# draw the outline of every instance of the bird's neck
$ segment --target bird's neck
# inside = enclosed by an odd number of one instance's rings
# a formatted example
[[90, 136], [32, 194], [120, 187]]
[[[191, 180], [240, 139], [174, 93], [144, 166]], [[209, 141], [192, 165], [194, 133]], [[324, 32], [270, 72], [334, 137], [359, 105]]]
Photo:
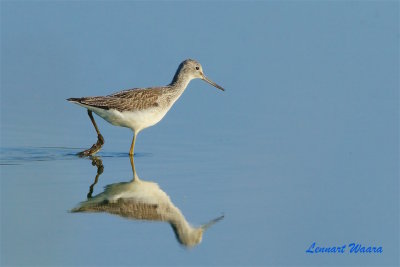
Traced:
[[173, 229], [173, 230], [178, 241], [182, 244], [186, 246], [192, 246], [197, 244], [197, 243], [201, 241], [201, 238], [199, 238], [199, 234], [202, 235], [200, 234], [198, 229], [194, 228], [189, 224], [181, 213], [176, 217], [169, 221], [170, 224]]
[[181, 93], [185, 90], [189, 83], [192, 79], [193, 78], [189, 77], [178, 71], [175, 75], [173, 79], [170, 84], [171, 87], [175, 89]]

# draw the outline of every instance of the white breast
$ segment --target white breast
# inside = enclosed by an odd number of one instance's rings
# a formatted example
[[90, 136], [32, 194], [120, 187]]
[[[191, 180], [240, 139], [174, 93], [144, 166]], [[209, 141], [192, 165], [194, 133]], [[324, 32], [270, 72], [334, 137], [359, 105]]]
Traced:
[[117, 126], [126, 127], [138, 132], [159, 122], [165, 115], [169, 109], [169, 108], [166, 109], [154, 108], [138, 111], [125, 111], [121, 112], [114, 109], [106, 110], [88, 106], [84, 106], [92, 111], [105, 120], [110, 123]]

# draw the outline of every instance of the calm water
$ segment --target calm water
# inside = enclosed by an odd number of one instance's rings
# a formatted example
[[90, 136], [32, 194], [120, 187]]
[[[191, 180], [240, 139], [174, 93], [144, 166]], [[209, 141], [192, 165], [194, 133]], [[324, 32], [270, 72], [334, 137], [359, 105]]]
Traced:
[[[389, 220], [396, 204], [386, 192], [391, 192], [390, 185], [371, 179], [353, 177], [353, 181], [343, 176], [334, 177], [323, 169], [316, 166], [301, 167], [305, 162], [299, 159], [292, 170], [286, 166], [286, 156], [280, 154], [276, 156], [259, 154], [245, 158], [231, 156], [227, 160], [211, 153], [214, 147], [206, 146], [202, 150], [185, 159], [181, 156], [159, 155], [138, 152], [135, 158], [136, 167], [140, 180], [156, 182], [191, 225], [198, 226], [223, 214], [225, 218], [211, 227], [204, 233], [202, 243], [190, 248], [180, 245], [171, 226], [166, 222], [153, 222], [133, 220], [104, 213], [69, 213], [80, 201], [85, 201], [99, 169], [92, 164], [92, 160], [79, 158], [73, 155], [78, 149], [58, 148], [3, 148], [1, 161], [2, 261], [7, 264], [93, 265], [194, 264], [255, 264], [262, 263], [279, 264], [283, 263], [294, 264], [301, 262], [309, 264], [321, 264], [327, 260], [338, 263], [354, 262], [377, 263], [394, 260], [396, 246], [389, 228], [396, 229], [395, 220]], [[130, 181], [133, 177], [128, 154], [104, 151], [99, 153], [104, 169], [93, 189], [92, 195], [102, 193], [106, 185]], [[321, 244], [341, 245], [353, 242], [384, 246], [384, 255], [327, 255], [314, 257], [305, 254], [305, 250], [315, 241]], [[349, 172], [358, 171], [348, 165]], [[265, 161], [260, 164], [260, 157]]]
[[[126, 265], [399, 265], [399, 117], [398, 88], [399, 74], [398, 2], [328, 2], [235, 2], [227, 7], [226, 3], [140, 2], [1, 2], [1, 143], [0, 147], [1, 239], [1, 266], [32, 265], [71, 265], [75, 266]], [[207, 76], [228, 90], [224, 93], [199, 80], [192, 81], [182, 97], [159, 124], [140, 133], [135, 148], [135, 168], [143, 184], [129, 184], [133, 177], [128, 151], [132, 136], [129, 130], [112, 126], [95, 117], [106, 142], [99, 156], [103, 168], [92, 164], [92, 159], [76, 157], [75, 153], [88, 147], [97, 140], [85, 110], [64, 101], [69, 97], [107, 94], [134, 86], [162, 85], [168, 83], [180, 61], [188, 57], [199, 59]], [[94, 198], [104, 192], [106, 186], [123, 190], [144, 201], [131, 203], [136, 213], [126, 213], [124, 217], [108, 213], [70, 212], [90, 195]], [[195, 229], [223, 215], [223, 219], [212, 225], [190, 249], [181, 229]], [[344, 254], [311, 254], [305, 252], [314, 242], [321, 247], [348, 247]], [[366, 246], [382, 247], [384, 253], [374, 254], [350, 253], [348, 245], [354, 242]], [[154, 213], [154, 195], [164, 200], [156, 205], [170, 208], [163, 216]]]

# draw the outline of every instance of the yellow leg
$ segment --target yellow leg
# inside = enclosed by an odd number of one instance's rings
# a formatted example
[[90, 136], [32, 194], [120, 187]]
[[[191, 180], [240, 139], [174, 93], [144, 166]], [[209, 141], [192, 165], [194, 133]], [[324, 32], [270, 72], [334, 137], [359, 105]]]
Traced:
[[137, 176], [135, 169], [134, 160], [132, 155], [129, 155], [130, 159], [131, 166], [133, 175], [133, 178], [132, 178], [134, 182], [136, 179], [139, 179]]
[[134, 154], [134, 148], [136, 139], [136, 135], [137, 135], [135, 131], [133, 138], [129, 154], [131, 156], [135, 155]]

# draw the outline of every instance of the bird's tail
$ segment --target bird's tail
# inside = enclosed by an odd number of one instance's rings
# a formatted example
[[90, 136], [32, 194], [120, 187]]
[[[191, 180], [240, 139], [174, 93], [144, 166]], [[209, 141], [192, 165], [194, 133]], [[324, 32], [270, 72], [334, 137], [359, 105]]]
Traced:
[[80, 103], [82, 99], [83, 98], [70, 98], [66, 99], [67, 101], [72, 102], [76, 102]]
[[93, 206], [95, 206], [93, 205], [97, 203], [94, 203], [94, 204], [88, 200], [89, 201], [85, 201], [78, 204], [80, 205], [78, 205], [69, 211], [72, 213], [80, 212], [84, 212], [90, 210], [89, 208]]
[[78, 212], [82, 212], [83, 211], [81, 207], [77, 206], [79, 207], [72, 208], [74, 209], [69, 210], [69, 212], [74, 213]]

